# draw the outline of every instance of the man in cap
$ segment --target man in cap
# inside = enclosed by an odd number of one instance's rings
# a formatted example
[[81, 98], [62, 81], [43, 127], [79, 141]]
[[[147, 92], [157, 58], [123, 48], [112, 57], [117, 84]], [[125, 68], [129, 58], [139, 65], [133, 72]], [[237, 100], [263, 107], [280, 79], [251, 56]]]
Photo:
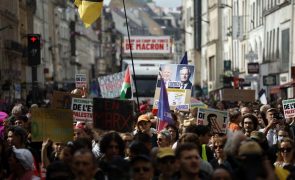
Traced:
[[9, 166], [12, 171], [8, 179], [9, 180], [19, 179], [24, 180], [36, 180], [40, 179], [40, 178], [34, 175], [33, 168], [34, 168], [33, 164], [34, 162], [33, 157], [30, 151], [26, 149], [20, 148], [21, 149], [17, 149], [13, 146], [8, 152], [8, 162]]
[[159, 148], [158, 152], [157, 153], [157, 159], [158, 165], [157, 163], [160, 172], [159, 179], [171, 179], [176, 171], [177, 171], [176, 161], [174, 151], [172, 150], [173, 149], [169, 147], [167, 148]]
[[140, 115], [138, 118], [136, 126], [136, 131], [134, 133], [135, 135], [139, 133], [143, 133], [149, 135], [153, 147], [156, 147], [157, 145], [157, 137], [156, 130], [153, 128], [151, 128], [151, 124], [152, 126], [150, 119], [147, 114], [142, 114], [144, 115]]
[[150, 158], [150, 157], [143, 155], [139, 155], [134, 157], [133, 157], [130, 162], [131, 168], [131, 179], [136, 180], [152, 180], [154, 175], [154, 170], [152, 162]]

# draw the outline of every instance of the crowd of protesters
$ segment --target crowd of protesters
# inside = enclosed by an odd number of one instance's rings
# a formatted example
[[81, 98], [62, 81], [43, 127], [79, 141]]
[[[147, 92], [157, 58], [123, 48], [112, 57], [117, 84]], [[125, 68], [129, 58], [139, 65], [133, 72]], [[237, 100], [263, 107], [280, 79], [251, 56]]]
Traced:
[[[223, 103], [218, 102], [216, 108], [229, 111], [229, 119], [226, 134], [214, 134], [209, 126], [203, 125], [197, 125], [197, 108], [193, 109], [189, 113], [173, 111], [172, 115], [175, 123], [158, 132], [156, 128], [157, 117], [153, 115], [147, 105], [142, 105], [140, 109], [141, 113], [137, 116], [133, 132], [125, 133], [95, 129], [83, 122], [74, 122], [74, 132], [72, 141], [64, 142], [53, 142], [48, 136], [42, 143], [31, 142], [31, 111], [21, 104], [16, 104], [10, 113], [0, 112], [0, 179], [7, 179], [11, 180], [18, 179], [22, 180], [33, 179], [64, 180], [77, 179], [81, 180], [102, 179], [167, 180], [174, 179], [184, 180], [205, 179], [220, 180], [243, 179], [247, 180], [258, 179], [295, 179], [295, 119], [285, 119], [282, 115], [282, 110], [280, 102], [276, 106], [240, 103], [233, 108], [226, 108]], [[36, 104], [29, 108], [39, 108]]]

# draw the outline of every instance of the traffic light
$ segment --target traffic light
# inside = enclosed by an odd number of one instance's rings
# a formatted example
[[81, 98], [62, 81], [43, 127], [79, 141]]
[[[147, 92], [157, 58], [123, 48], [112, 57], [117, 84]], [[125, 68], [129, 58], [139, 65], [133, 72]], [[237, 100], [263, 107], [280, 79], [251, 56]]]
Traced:
[[41, 61], [40, 58], [40, 38], [41, 38], [40, 34], [29, 34], [27, 35], [28, 45], [28, 65], [30, 66], [34, 66], [39, 65]]

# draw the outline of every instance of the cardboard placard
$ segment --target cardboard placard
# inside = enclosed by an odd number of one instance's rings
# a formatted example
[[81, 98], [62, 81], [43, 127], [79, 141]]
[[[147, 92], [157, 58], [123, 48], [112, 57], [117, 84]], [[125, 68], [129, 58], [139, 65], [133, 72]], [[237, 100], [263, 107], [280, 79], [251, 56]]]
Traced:
[[125, 72], [120, 72], [111, 75], [100, 77], [98, 79], [99, 84], [101, 92], [102, 97], [105, 98], [112, 98], [119, 97], [120, 95], [120, 91], [122, 87], [123, 82], [124, 80]]
[[80, 89], [84, 88], [82, 87], [87, 88], [87, 78], [86, 74], [75, 74], [75, 82], [76, 88], [82, 88]]
[[93, 119], [92, 117], [93, 101], [92, 99], [76, 98], [72, 98], [72, 104], [71, 108], [73, 112], [73, 117], [75, 121], [91, 121], [91, 123]]
[[[173, 110], [177, 107], [184, 105], [190, 105], [191, 91], [193, 85], [192, 82], [194, 82], [194, 72], [195, 68], [193, 65], [173, 64], [165, 64], [160, 66], [160, 73], [164, 81], [165, 85], [167, 89], [168, 98], [170, 109]], [[159, 76], [157, 83], [156, 91], [155, 92], [153, 109], [157, 109], [158, 107], [158, 102], [159, 100], [161, 87], [160, 86], [160, 78]]]
[[197, 121], [197, 125], [207, 125], [211, 126], [211, 132], [214, 133], [226, 133], [226, 128], [228, 121], [228, 115], [227, 111], [220, 111], [215, 109], [205, 108], [199, 108], [198, 111]]
[[65, 142], [69, 141], [73, 139], [73, 126], [72, 111], [67, 109], [62, 109], [40, 108], [33, 108], [32, 111], [32, 141], [35, 142], [40, 142], [47, 139], [48, 138], [55, 142]]
[[58, 91], [54, 91], [53, 94], [51, 107], [54, 108], [71, 109], [71, 105], [72, 99], [73, 97], [80, 98], [81, 98], [81, 96], [72, 94], [68, 92]]
[[133, 117], [134, 111], [134, 101], [130, 100], [118, 100], [112, 99], [98, 98], [94, 98], [93, 101], [93, 119], [94, 127], [99, 129], [108, 130], [114, 130], [120, 132], [132, 132], [134, 129], [134, 115]]
[[251, 90], [233, 89], [221, 89], [220, 92], [221, 90], [220, 96], [221, 94], [221, 100], [226, 101], [237, 101], [250, 102], [254, 102], [255, 100], [255, 90]]
[[284, 100], [282, 101], [284, 113], [284, 117], [286, 118], [290, 118], [295, 117], [295, 99], [290, 99], [288, 100]]

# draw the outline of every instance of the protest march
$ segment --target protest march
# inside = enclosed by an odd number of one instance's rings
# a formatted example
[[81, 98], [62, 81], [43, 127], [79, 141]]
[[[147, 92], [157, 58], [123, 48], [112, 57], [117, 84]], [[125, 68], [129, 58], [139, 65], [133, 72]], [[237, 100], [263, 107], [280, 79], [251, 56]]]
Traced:
[[[132, 88], [134, 80], [128, 67], [125, 71], [116, 74], [98, 78], [102, 93], [100, 97], [89, 97], [87, 89], [88, 83], [80, 80], [88, 78], [81, 74], [76, 76], [76, 89], [70, 92], [54, 91], [49, 104], [32, 104], [29, 108], [20, 102], [15, 104], [9, 112], [0, 111], [0, 156], [0, 179], [13, 179], [29, 177], [35, 179], [162, 179], [293, 179], [295, 170], [295, 114], [294, 99], [287, 99], [268, 104], [262, 104], [259, 100], [255, 100], [255, 94], [248, 90], [238, 89], [224, 89], [221, 95], [221, 99], [213, 103], [204, 98], [200, 99], [191, 96], [192, 88], [190, 84], [194, 77], [190, 75], [194, 70], [194, 66], [185, 64], [170, 64], [160, 66], [158, 79], [154, 85], [155, 93], [153, 102], [142, 101], [138, 103], [133, 96], [136, 88]], [[239, 94], [246, 94], [247, 99], [239, 101]], [[114, 83], [120, 84], [120, 90]]]
[[[287, 26], [294, 26], [294, 9], [295, 1], [267, 1], [267, 9], [256, 9], [264, 4], [260, 1], [231, 1], [231, 4], [224, 4], [219, 1], [182, 1], [184, 7], [159, 9], [155, 4], [156, 0], [128, 0], [127, 5], [133, 7], [126, 11], [125, 6], [116, 7], [116, 0], [111, 7], [104, 8], [104, 0], [47, 1], [25, 0], [0, 1], [0, 83], [4, 82], [0, 90], [0, 180], [261, 180], [295, 180], [295, 81], [282, 85], [281, 81], [288, 81], [295, 78], [295, 66], [289, 49], [293, 48], [294, 34]], [[283, 28], [261, 29], [267, 33], [265, 40], [257, 36], [253, 41], [255, 45], [247, 47], [248, 41], [245, 31], [255, 31], [266, 20], [265, 16], [279, 11], [281, 20], [277, 24], [283, 24]], [[267, 92], [262, 88], [257, 71], [260, 67], [263, 71]], [[30, 83], [22, 83], [21, 77], [17, 82], [10, 80], [19, 74], [30, 80]], [[44, 33], [52, 29], [48, 35], [31, 34], [30, 24], [36, 26], [35, 31]], [[6, 8], [12, 6], [20, 8], [11, 14]], [[255, 83], [244, 88], [246, 77]], [[293, 13], [278, 10], [289, 5]], [[249, 69], [237, 67], [246, 65], [246, 58], [252, 65]], [[283, 88], [286, 96], [273, 96]], [[169, 26], [174, 26], [185, 35], [178, 34]], [[190, 28], [185, 29], [177, 22], [187, 18], [183, 26]], [[22, 41], [27, 37], [28, 45], [20, 44], [16, 40]], [[187, 11], [186, 14], [177, 14], [174, 10]], [[284, 73], [274, 72], [277, 65]], [[31, 21], [23, 18], [24, 14], [32, 17]], [[94, 31], [83, 29], [83, 26], [97, 29]], [[243, 50], [242, 54], [235, 51], [234, 47]], [[285, 14], [292, 14], [292, 19], [285, 18]], [[221, 16], [226, 22], [220, 22], [217, 16]], [[25, 62], [19, 56], [26, 57], [29, 63]], [[208, 13], [201, 10], [208, 5]], [[235, 9], [243, 6], [243, 13]], [[5, 39], [4, 36], [13, 36], [12, 40]], [[207, 32], [201, 30], [201, 25], [206, 27]], [[267, 86], [275, 86], [278, 80], [280, 85], [272, 88]], [[103, 11], [103, 19], [97, 21]], [[249, 28], [245, 19], [251, 21]], [[32, 71], [23, 71], [24, 66]], [[272, 27], [273, 23], [268, 23], [266, 27]], [[120, 38], [114, 36], [113, 32], [119, 34]], [[176, 36], [187, 36], [182, 40]], [[134, 18], [127, 19], [127, 13]], [[251, 8], [247, 8], [245, 4], [251, 4]], [[51, 13], [47, 20], [46, 12]], [[231, 16], [225, 14], [229, 9]], [[19, 34], [11, 32], [17, 29]], [[4, 58], [13, 58], [11, 62]], [[154, 17], [147, 17], [149, 12]], [[28, 91], [21, 91], [24, 86]], [[220, 40], [214, 36], [221, 35]], [[266, 49], [261, 45], [268, 44]], [[264, 53], [256, 53], [259, 49]], [[31, 11], [26, 11], [28, 5]], [[39, 17], [43, 13], [43, 20]], [[40, 78], [47, 81], [40, 82]], [[135, 7], [143, 4], [140, 8]]]

